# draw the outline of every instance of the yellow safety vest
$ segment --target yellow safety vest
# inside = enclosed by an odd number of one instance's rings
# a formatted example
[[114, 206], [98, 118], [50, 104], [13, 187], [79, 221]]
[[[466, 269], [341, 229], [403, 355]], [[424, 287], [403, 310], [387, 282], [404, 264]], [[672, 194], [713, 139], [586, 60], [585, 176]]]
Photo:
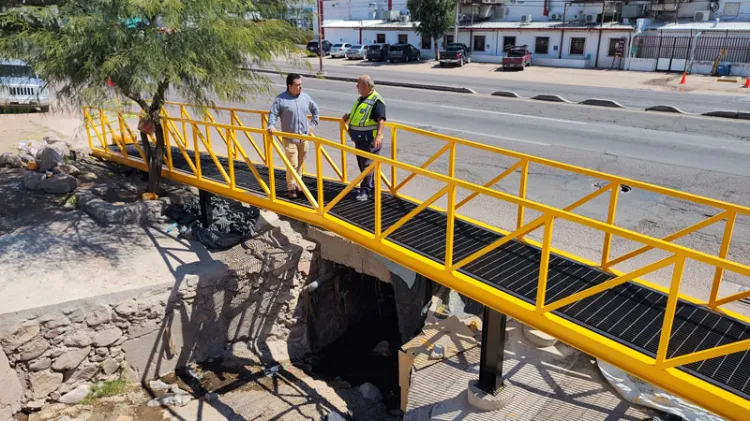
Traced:
[[378, 100], [383, 101], [381, 96], [377, 92], [373, 90], [363, 101], [355, 103], [349, 115], [349, 129], [355, 131], [376, 131], [378, 126], [378, 122], [372, 119], [372, 114], [375, 105]]

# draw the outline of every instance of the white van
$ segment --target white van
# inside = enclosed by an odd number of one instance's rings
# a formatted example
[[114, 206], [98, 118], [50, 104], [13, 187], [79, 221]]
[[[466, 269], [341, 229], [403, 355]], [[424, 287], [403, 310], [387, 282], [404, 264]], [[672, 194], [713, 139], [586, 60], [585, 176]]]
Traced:
[[0, 109], [13, 108], [39, 108], [40, 112], [49, 112], [49, 91], [44, 85], [46, 84], [34, 74], [30, 66], [21, 60], [5, 59], [0, 59]]

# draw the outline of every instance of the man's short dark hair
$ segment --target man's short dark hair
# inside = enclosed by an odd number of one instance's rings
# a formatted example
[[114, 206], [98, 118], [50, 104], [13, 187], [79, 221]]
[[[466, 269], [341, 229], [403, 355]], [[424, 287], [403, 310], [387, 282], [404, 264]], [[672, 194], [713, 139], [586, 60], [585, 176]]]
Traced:
[[287, 86], [292, 85], [293, 85], [295, 81], [300, 79], [303, 77], [299, 74], [295, 73], [290, 73], [287, 75], [286, 82]]

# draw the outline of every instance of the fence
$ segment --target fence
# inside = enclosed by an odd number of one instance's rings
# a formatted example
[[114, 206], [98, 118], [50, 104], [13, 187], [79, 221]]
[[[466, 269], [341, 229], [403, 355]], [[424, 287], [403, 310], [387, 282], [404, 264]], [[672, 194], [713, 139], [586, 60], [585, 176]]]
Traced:
[[714, 61], [721, 53], [724, 48], [726, 52], [721, 61], [736, 63], [745, 63], [750, 62], [750, 36], [731, 36], [708, 33], [702, 35], [696, 39], [695, 35], [644, 35], [635, 37], [633, 43], [635, 50], [635, 58], [656, 59], [671, 59], [684, 60], [690, 58], [690, 52], [693, 47], [693, 43], [695, 43], [694, 61]]

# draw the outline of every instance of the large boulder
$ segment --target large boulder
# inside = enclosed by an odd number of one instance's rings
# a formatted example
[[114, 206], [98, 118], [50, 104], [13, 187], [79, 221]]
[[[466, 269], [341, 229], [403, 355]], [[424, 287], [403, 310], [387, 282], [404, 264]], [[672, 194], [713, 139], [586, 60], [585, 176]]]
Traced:
[[27, 189], [32, 190], [38, 191], [42, 189], [42, 185], [41, 184], [45, 177], [45, 174], [37, 172], [31, 171], [26, 171], [24, 178], [24, 185]]
[[41, 182], [41, 189], [47, 193], [61, 194], [73, 192], [78, 187], [78, 182], [76, 178], [66, 173], [62, 173], [60, 174], [56, 174], [51, 177], [43, 179]]
[[55, 145], [48, 145], [47, 147], [43, 148], [38, 152], [36, 156], [36, 160], [39, 165], [39, 170], [42, 172], [50, 171], [55, 168], [55, 167], [64, 163], [64, 152], [63, 154], [61, 148], [55, 147]]

